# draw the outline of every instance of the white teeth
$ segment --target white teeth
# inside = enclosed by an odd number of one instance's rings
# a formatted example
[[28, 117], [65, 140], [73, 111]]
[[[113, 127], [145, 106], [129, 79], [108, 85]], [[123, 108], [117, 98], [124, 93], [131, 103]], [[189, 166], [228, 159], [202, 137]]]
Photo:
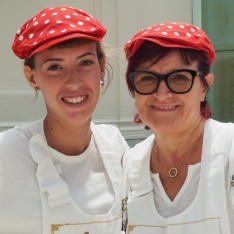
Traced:
[[81, 96], [83, 97], [78, 97], [74, 98], [76, 97], [70, 98], [64, 98], [65, 101], [71, 103], [76, 104], [81, 102], [84, 101], [85, 97], [86, 96]]
[[159, 109], [163, 109], [168, 110], [173, 109], [176, 107], [174, 106], [155, 106], [155, 108]]

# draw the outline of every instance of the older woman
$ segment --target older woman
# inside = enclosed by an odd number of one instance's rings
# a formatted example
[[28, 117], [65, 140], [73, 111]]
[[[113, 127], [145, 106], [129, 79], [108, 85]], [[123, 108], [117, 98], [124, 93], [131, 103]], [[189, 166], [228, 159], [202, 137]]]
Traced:
[[152, 135], [126, 153], [125, 158], [128, 162], [126, 169], [126, 194], [128, 201], [124, 207], [125, 215], [128, 214], [128, 222], [127, 233], [136, 234], [171, 233], [175, 234], [188, 233], [192, 234], [203, 233], [223, 233], [227, 234], [234, 233], [232, 201], [233, 189], [230, 185], [231, 181], [229, 175], [234, 173], [232, 160], [234, 147], [233, 142], [234, 129], [233, 124], [221, 123], [211, 119], [211, 111], [205, 96], [213, 81], [213, 76], [210, 72], [210, 67], [215, 59], [215, 53], [210, 41], [204, 32], [196, 26], [182, 23], [165, 22], [142, 30], [133, 37], [125, 46], [125, 51], [128, 62], [126, 77], [127, 83], [130, 93], [135, 99], [135, 103], [139, 119], [153, 131]]
[[116, 127], [109, 125], [95, 125], [92, 121], [92, 114], [97, 104], [104, 81], [106, 59], [101, 42], [106, 32], [105, 28], [94, 18], [84, 11], [68, 6], [57, 6], [44, 9], [24, 23], [15, 36], [12, 48], [15, 55], [24, 60], [24, 73], [28, 82], [35, 91], [43, 93], [47, 112], [45, 118], [31, 123], [16, 127], [0, 134], [0, 233], [8, 234], [12, 233], [17, 234], [73, 234], [78, 233], [117, 234], [121, 233], [122, 219], [121, 203], [122, 195], [122, 169], [121, 162], [123, 154], [128, 148], [127, 144]]

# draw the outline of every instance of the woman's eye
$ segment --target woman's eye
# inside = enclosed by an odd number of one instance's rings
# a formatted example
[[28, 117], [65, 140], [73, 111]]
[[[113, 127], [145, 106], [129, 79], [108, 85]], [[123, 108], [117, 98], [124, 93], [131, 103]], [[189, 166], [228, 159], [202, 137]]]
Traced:
[[143, 76], [138, 78], [138, 82], [151, 82], [155, 80], [155, 77], [151, 76]]
[[53, 65], [48, 68], [48, 70], [50, 70], [55, 71], [61, 68], [59, 65]]
[[187, 80], [187, 77], [183, 75], [178, 75], [174, 77], [174, 79], [179, 80]]
[[186, 81], [190, 80], [189, 77], [185, 76], [186, 75], [177, 74], [175, 75], [170, 77], [170, 80], [173, 81]]
[[88, 66], [92, 64], [93, 64], [93, 62], [89, 60], [85, 60], [87, 61], [82, 61], [81, 65], [84, 66]]

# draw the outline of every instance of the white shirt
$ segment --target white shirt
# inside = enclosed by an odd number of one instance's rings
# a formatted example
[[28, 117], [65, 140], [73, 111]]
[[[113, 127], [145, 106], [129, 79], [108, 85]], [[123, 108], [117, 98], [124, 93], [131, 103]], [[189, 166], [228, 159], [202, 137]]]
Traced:
[[67, 183], [72, 197], [82, 210], [89, 214], [99, 214], [99, 215], [107, 213], [113, 205], [115, 200], [113, 188], [109, 177], [106, 171], [102, 160], [95, 144], [93, 136], [90, 143], [88, 147], [82, 154], [75, 156], [68, 156], [61, 153], [51, 148], [50, 149], [53, 160], [55, 164], [59, 164], [61, 167], [61, 178]]
[[[83, 223], [89, 222], [89, 223], [102, 221], [102, 217], [108, 220], [121, 216], [121, 189], [122, 173], [121, 162], [123, 154], [129, 147], [117, 128], [110, 125], [97, 125], [91, 124], [91, 129], [95, 140], [90, 145], [81, 157], [67, 157], [52, 149], [42, 140], [42, 144], [37, 146], [37, 138], [35, 138], [30, 129], [34, 127], [40, 140], [44, 138], [43, 125], [43, 121], [41, 120], [30, 124], [17, 127], [8, 131], [0, 133], [0, 233], [9, 234], [51, 234], [50, 224], [69, 223], [77, 223], [80, 219]], [[84, 233], [83, 229], [88, 230], [88, 225], [83, 225], [80, 231], [81, 225], [64, 227], [66, 233]], [[112, 225], [105, 224], [115, 230], [113, 233], [118, 233], [121, 229], [121, 218]], [[96, 233], [104, 234], [102, 224]], [[104, 215], [91, 215], [105, 212], [112, 206], [111, 210]], [[111, 183], [107, 174], [107, 168], [111, 171], [108, 175], [112, 175]], [[47, 195], [47, 191], [43, 188], [49, 188], [53, 195]], [[94, 185], [98, 177], [103, 181]], [[93, 158], [98, 164], [89, 164]], [[75, 228], [74, 232], [66, 232], [71, 228]], [[31, 142], [34, 138], [34, 147], [32, 150]], [[55, 161], [48, 165], [47, 162], [51, 159]], [[41, 163], [34, 160], [42, 158]], [[109, 169], [105, 165], [114, 165]], [[54, 178], [59, 183], [53, 184]], [[80, 185], [83, 188], [78, 191]], [[114, 194], [112, 188], [116, 188]], [[107, 227], [106, 233], [110, 233]], [[87, 202], [87, 204], [80, 204], [83, 202]], [[94, 195], [97, 189], [97, 196]], [[48, 206], [48, 213], [45, 207]], [[37, 147], [41, 147], [39, 152]], [[96, 144], [99, 146], [97, 151]], [[67, 197], [63, 198], [64, 193]], [[79, 170], [74, 169], [77, 166]], [[117, 173], [119, 177], [114, 176]], [[88, 212], [82, 211], [82, 208]]]
[[182, 187], [179, 192], [176, 196], [174, 200], [172, 202], [170, 199], [167, 195], [163, 187], [158, 173], [156, 174], [151, 173], [154, 195], [154, 199], [155, 205], [159, 214], [166, 218], [171, 217], [180, 213], [184, 211], [191, 204], [194, 199], [196, 195], [197, 190], [200, 176], [200, 163], [194, 165], [190, 165], [188, 169], [188, 173], [185, 181]]
[[[205, 124], [203, 144], [202, 173], [201, 175], [200, 163], [196, 165], [190, 166], [186, 181], [173, 202], [169, 199], [162, 185], [158, 174], [151, 175], [149, 168], [149, 163], [151, 152], [154, 142], [154, 137], [153, 135], [137, 145], [126, 153], [127, 160], [127, 176], [126, 189], [129, 182], [131, 190], [127, 190], [129, 195], [128, 204], [128, 216], [130, 225], [138, 234], [137, 230], [142, 231], [143, 227], [150, 231], [156, 229], [162, 231], [157, 233], [162, 233], [176, 229], [177, 230], [185, 224], [183, 228], [187, 229], [190, 225], [186, 226], [186, 221], [197, 220], [207, 217], [208, 218], [220, 212], [220, 222], [222, 222], [222, 228], [227, 230], [230, 225], [230, 233], [234, 233], [234, 224], [233, 226], [234, 215], [231, 197], [234, 193], [234, 188], [230, 186], [230, 175], [234, 174], [234, 167], [230, 170], [231, 165], [231, 160], [234, 156], [234, 125], [230, 123], [222, 123], [209, 119]], [[204, 223], [209, 230], [216, 227], [208, 223]], [[198, 229], [203, 225], [202, 222], [197, 224]], [[191, 226], [196, 226], [196, 223], [191, 223]], [[192, 229], [194, 233], [197, 229]], [[228, 221], [229, 219], [229, 225], [226, 225]], [[198, 187], [200, 188], [198, 195]], [[201, 192], [206, 190], [206, 193]], [[139, 209], [142, 212], [138, 213]], [[215, 210], [216, 213], [211, 213]], [[157, 227], [162, 226], [162, 229]], [[182, 224], [177, 226], [175, 224]], [[220, 202], [214, 202], [215, 200]]]

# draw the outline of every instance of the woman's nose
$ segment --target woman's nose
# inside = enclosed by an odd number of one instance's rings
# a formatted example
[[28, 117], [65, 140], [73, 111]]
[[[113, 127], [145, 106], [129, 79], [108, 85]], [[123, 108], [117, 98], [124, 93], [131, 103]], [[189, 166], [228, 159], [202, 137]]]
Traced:
[[158, 89], [157, 90], [153, 95], [157, 97], [157, 98], [162, 100], [172, 96], [172, 94], [170, 90], [168, 88], [164, 80], [162, 80], [159, 85]]
[[83, 84], [83, 80], [82, 75], [75, 69], [70, 70], [67, 74], [67, 76], [66, 81], [67, 85], [81, 85]]

